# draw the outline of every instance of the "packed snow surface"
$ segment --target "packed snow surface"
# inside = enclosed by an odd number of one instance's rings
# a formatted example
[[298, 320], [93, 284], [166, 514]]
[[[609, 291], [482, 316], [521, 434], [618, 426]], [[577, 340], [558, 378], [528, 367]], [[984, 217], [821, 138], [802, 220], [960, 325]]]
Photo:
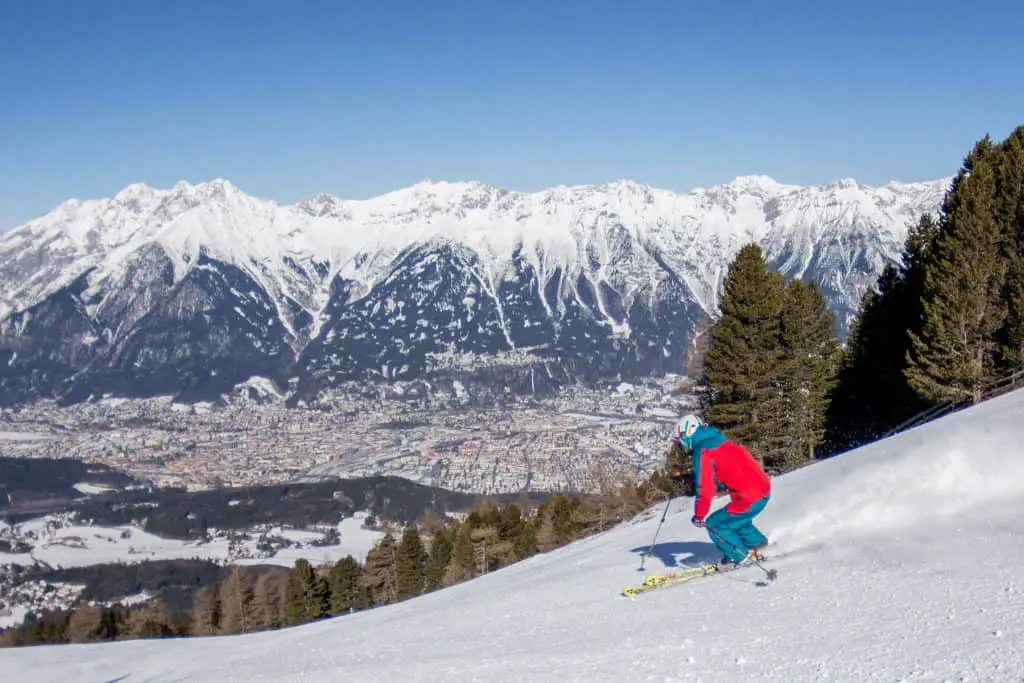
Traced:
[[[772, 539], [777, 582], [759, 586], [765, 576], [757, 566], [630, 599], [619, 597], [622, 586], [641, 581], [640, 553], [650, 545], [664, 506], [656, 504], [642, 517], [600, 534], [463, 584], [398, 604], [291, 629], [241, 636], [12, 649], [0, 652], [4, 680], [61, 681], [484, 681], [894, 681], [1022, 681], [1024, 671], [1024, 392], [1016, 392], [884, 441], [775, 479], [773, 500], [758, 521]], [[646, 569], [656, 571], [676, 562], [717, 558], [703, 531], [690, 526], [691, 499], [675, 500]]]

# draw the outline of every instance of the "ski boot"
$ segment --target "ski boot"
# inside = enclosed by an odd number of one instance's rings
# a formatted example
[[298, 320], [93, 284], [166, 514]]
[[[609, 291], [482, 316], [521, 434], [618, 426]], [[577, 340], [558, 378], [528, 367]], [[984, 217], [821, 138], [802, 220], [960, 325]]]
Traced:
[[764, 560], [764, 556], [760, 554], [760, 550], [765, 544], [748, 550], [746, 556], [738, 562], [732, 560], [727, 557], [723, 557], [717, 564], [718, 572], [724, 572], [729, 571], [749, 565]]
[[748, 558], [752, 561], [764, 561], [768, 558], [761, 552], [768, 546], [768, 542], [764, 542], [751, 549], [748, 553]]

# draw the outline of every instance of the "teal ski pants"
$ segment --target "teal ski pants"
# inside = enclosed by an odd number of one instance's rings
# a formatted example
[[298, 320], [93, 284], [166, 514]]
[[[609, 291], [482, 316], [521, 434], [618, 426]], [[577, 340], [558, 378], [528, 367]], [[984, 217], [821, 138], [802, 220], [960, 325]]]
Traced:
[[731, 515], [724, 507], [709, 515], [704, 524], [712, 541], [725, 557], [735, 562], [743, 561], [748, 550], [767, 542], [766, 538], [753, 523], [753, 518], [763, 510], [771, 497], [767, 496], [756, 501], [746, 512]]

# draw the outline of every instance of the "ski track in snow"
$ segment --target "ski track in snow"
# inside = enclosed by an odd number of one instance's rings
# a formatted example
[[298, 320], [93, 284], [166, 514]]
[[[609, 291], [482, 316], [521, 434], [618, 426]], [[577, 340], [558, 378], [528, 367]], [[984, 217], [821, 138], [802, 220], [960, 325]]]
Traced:
[[640, 555], [651, 543], [664, 503], [613, 529], [456, 586], [409, 601], [296, 628], [241, 636], [25, 648], [0, 651], [0, 667], [6, 680], [147, 681], [628, 681], [669, 683], [679, 681], [1024, 681], [1024, 466], [1024, 392], [1018, 391], [903, 434], [775, 479], [773, 500], [757, 522], [772, 538], [770, 566], [778, 570], [778, 580], [764, 587], [757, 566], [628, 599], [618, 596], [622, 587], [675, 562], [717, 558], [704, 532], [689, 525], [693, 499], [674, 500], [654, 553], [639, 572]]

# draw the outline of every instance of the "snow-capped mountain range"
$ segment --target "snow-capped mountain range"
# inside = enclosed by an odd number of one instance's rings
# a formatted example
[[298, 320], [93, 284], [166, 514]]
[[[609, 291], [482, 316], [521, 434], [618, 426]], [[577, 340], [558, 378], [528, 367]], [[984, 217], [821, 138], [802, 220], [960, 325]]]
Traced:
[[534, 193], [514, 192], [477, 182], [426, 182], [366, 200], [346, 200], [321, 194], [288, 206], [248, 195], [224, 179], [157, 189], [135, 183], [109, 199], [70, 200], [0, 237], [0, 403], [15, 403], [47, 395], [74, 401], [101, 394], [215, 396], [252, 377], [269, 378], [306, 400], [324, 388], [349, 379], [416, 379], [451, 371], [459, 359], [496, 360], [510, 389], [536, 388], [539, 373], [547, 383], [684, 371], [697, 331], [714, 315], [723, 277], [735, 252], [750, 239], [762, 245], [774, 269], [821, 283], [844, 333], [863, 293], [888, 261], [897, 258], [908, 228], [923, 212], [937, 212], [949, 179], [869, 187], [850, 179], [809, 187], [785, 185], [764, 176], [746, 176], [724, 185], [681, 194], [624, 181], [597, 186], [556, 187]]

